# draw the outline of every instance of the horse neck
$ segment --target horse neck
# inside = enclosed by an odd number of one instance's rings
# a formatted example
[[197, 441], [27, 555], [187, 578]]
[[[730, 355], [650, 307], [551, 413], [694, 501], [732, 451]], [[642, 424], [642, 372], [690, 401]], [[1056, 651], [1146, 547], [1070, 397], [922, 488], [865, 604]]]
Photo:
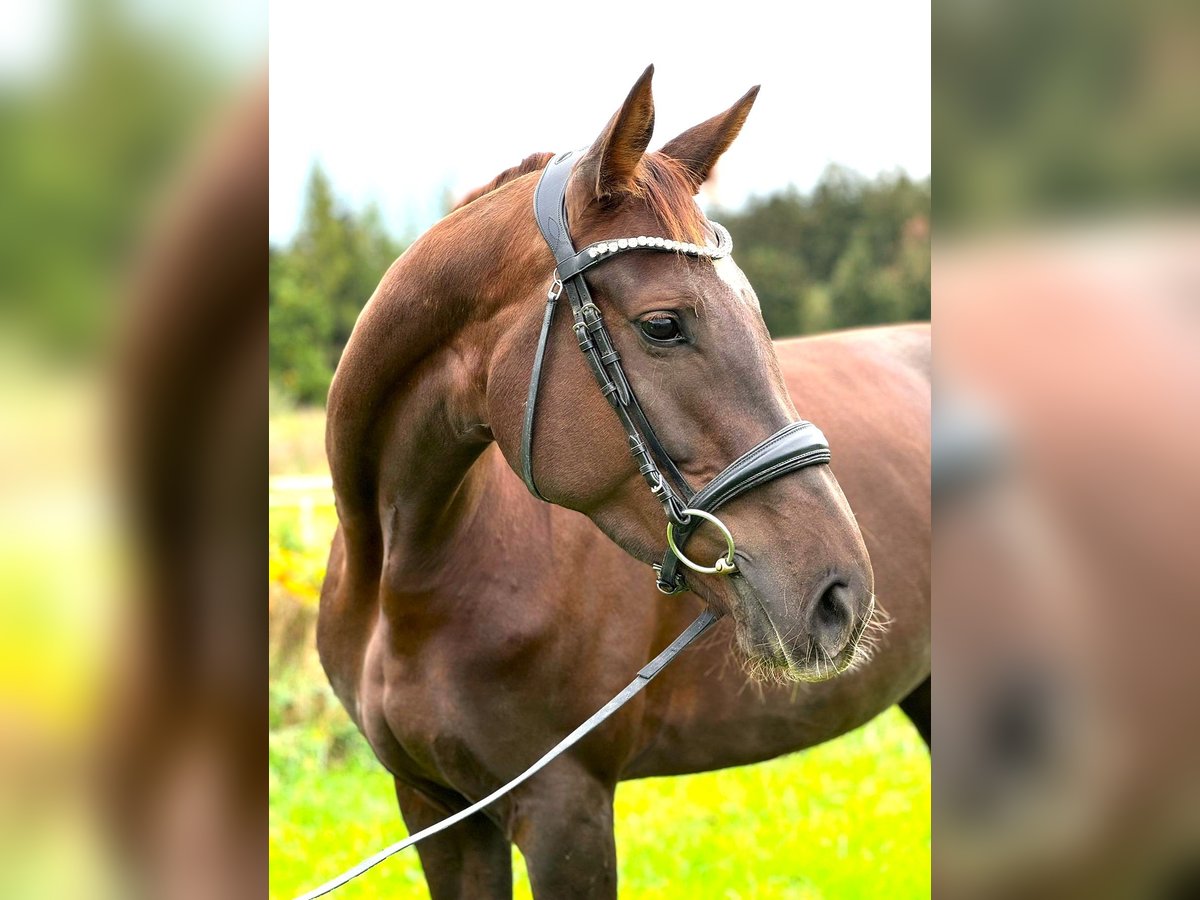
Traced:
[[496, 465], [474, 465], [492, 439], [486, 408], [487, 371], [503, 330], [524, 319], [519, 310], [537, 291], [537, 273], [552, 266], [530, 213], [533, 182], [526, 178], [457, 210], [423, 236], [391, 267], [360, 316], [338, 368], [329, 396], [326, 444], [348, 554], [372, 568], [386, 558], [389, 571], [410, 572], [414, 581], [438, 569], [462, 524], [472, 516], [500, 470]]

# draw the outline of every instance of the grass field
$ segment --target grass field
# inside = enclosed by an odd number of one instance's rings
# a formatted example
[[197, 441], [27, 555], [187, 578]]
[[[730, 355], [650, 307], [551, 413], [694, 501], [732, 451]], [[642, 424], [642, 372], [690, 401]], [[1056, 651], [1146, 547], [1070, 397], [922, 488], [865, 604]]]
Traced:
[[[928, 898], [930, 890], [929, 759], [904, 718], [894, 711], [832, 744], [759, 765], [693, 776], [622, 783], [616, 802], [620, 890], [622, 898]], [[272, 748], [270, 802], [270, 897], [284, 900], [323, 881], [405, 834], [388, 776], [358, 739], [343, 759], [328, 765], [319, 753], [308, 759]], [[427, 897], [415, 851], [405, 851], [339, 892], [344, 899]], [[531, 896], [519, 855], [514, 852], [518, 898]]]
[[[893, 710], [857, 731], [822, 747], [758, 765], [685, 777], [628, 782], [619, 786], [616, 805], [621, 898], [721, 898], [725, 900], [800, 898], [928, 898], [930, 891], [930, 762], [923, 744], [904, 716]], [[270, 518], [271, 664], [270, 709], [270, 897], [285, 900], [320, 883], [405, 834], [390, 780], [333, 698], [312, 650], [312, 619], [333, 516], [329, 509], [319, 509], [311, 545], [302, 540], [292, 511], [277, 508]], [[416, 851], [405, 851], [340, 891], [341, 900], [427, 897]], [[513, 852], [518, 898], [531, 896], [519, 854]], [[287, 434], [317, 432], [319, 422], [295, 424], [283, 422]], [[272, 470], [296, 470], [281, 458]]]

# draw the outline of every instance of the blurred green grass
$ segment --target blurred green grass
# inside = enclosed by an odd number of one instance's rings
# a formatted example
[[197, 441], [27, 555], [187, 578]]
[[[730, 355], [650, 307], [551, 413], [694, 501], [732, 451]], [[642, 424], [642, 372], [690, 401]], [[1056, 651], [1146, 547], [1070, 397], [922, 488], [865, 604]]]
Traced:
[[[628, 782], [619, 786], [616, 805], [620, 895], [629, 898], [883, 898], [924, 898], [930, 896], [930, 771], [928, 755], [907, 721], [894, 709], [867, 726], [830, 744], [763, 764], [691, 776]], [[406, 834], [395, 803], [391, 779], [356, 735], [344, 757], [331, 761], [319, 751], [317, 735], [272, 734], [270, 805], [270, 897], [285, 900], [320, 883]], [[427, 897], [416, 852], [405, 851], [340, 891], [344, 899]], [[530, 897], [529, 885], [518, 853], [513, 852], [518, 897]], [[291, 741], [312, 747], [312, 755], [286, 751], [280, 744]]]
[[[757, 765], [684, 777], [642, 780], [619, 785], [616, 804], [620, 896], [642, 900], [669, 898], [793, 900], [860, 898], [927, 898], [930, 894], [930, 760], [918, 734], [896, 709], [830, 744]], [[328, 879], [407, 833], [395, 802], [392, 781], [333, 697], [311, 646], [316, 599], [335, 516], [330, 507], [318, 504], [309, 527], [311, 542], [304, 540], [296, 509], [272, 509], [270, 517], [271, 664], [270, 705], [270, 898], [286, 900]], [[428, 897], [416, 852], [404, 851], [337, 893], [342, 900]], [[319, 441], [319, 417], [309, 414], [295, 421], [284, 412], [278, 427], [301, 450], [294, 459], [273, 458], [273, 471], [312, 470], [294, 461], [314, 456], [306, 447]], [[529, 898], [529, 885], [519, 853], [514, 851], [516, 897]]]

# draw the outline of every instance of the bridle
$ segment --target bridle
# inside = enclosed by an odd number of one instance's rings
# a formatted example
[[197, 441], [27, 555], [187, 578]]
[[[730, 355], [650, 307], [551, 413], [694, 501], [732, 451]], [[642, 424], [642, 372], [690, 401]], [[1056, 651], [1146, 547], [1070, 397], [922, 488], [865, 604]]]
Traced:
[[[734, 537], [713, 511], [742, 493], [785, 474], [830, 460], [830, 450], [821, 431], [805, 420], [790, 423], [734, 461], [699, 491], [694, 491], [661, 445], [637, 400], [582, 273], [590, 268], [625, 251], [648, 250], [679, 253], [689, 257], [715, 259], [730, 255], [733, 240], [722, 226], [710, 221], [718, 246], [706, 247], [655, 237], [643, 236], [598, 242], [576, 252], [567, 229], [565, 194], [569, 175], [582, 152], [568, 152], [551, 159], [535, 191], [535, 210], [538, 226], [555, 255], [556, 267], [534, 359], [524, 421], [522, 448], [522, 475], [532, 494], [544, 500], [534, 482], [532, 452], [536, 405], [550, 329], [559, 297], [565, 292], [572, 307], [575, 335], [600, 389], [616, 411], [628, 436], [630, 450], [653, 495], [662, 503], [667, 516], [667, 551], [658, 569], [658, 588], [668, 595], [688, 590], [679, 563], [702, 573], [728, 575], [736, 572]], [[646, 686], [673, 659], [718, 620], [717, 614], [707, 608], [667, 647], [640, 670], [631, 682], [618, 694], [517, 777], [471, 805], [365, 859], [337, 877], [302, 895], [296, 900], [314, 900], [339, 888], [389, 857], [470, 817], [520, 785], [594, 730]], [[682, 548], [703, 520], [716, 525], [726, 539], [727, 551], [712, 567], [700, 566], [683, 555]]]
[[[790, 472], [831, 461], [830, 450], [823, 434], [814, 424], [802, 420], [788, 424], [735, 460], [699, 491], [695, 491], [665, 450], [638, 401], [583, 275], [586, 271], [621, 254], [634, 251], [671, 252], [693, 258], [714, 260], [730, 256], [733, 241], [724, 226], [708, 221], [716, 240], [715, 248], [646, 235], [600, 241], [576, 251], [569, 232], [566, 208], [566, 192], [570, 174], [584, 151], [570, 151], [553, 157], [543, 172], [535, 192], [534, 205], [537, 224], [557, 261], [534, 358], [525, 412], [521, 456], [523, 478], [531, 493], [544, 500], [534, 481], [532, 453], [537, 400], [550, 331], [559, 297], [565, 292], [571, 307], [575, 336], [600, 390], [615, 410], [626, 433], [631, 453], [653, 496], [662, 504], [667, 518], [667, 548], [661, 564], [656, 565], [658, 590], [671, 595], [688, 589], [680, 564], [700, 573], [728, 575], [737, 572], [734, 537], [714, 511], [743, 493]], [[697, 564], [682, 553], [685, 544], [705, 520], [716, 526], [726, 540], [726, 553], [710, 566]]]

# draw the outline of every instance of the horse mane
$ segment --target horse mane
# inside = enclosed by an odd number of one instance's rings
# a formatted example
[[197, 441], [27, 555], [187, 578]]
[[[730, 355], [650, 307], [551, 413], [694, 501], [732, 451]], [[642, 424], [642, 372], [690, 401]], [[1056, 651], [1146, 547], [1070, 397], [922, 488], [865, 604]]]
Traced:
[[[704, 241], [704, 218], [699, 212], [693, 199], [694, 191], [685, 166], [678, 161], [659, 152], [651, 152], [643, 155], [638, 165], [634, 184], [627, 194], [644, 200], [664, 230], [663, 237], [700, 243]], [[518, 164], [503, 171], [485, 185], [469, 192], [453, 209], [460, 209], [520, 177], [543, 169], [555, 153], [544, 152], [529, 155]]]
[[555, 153], [543, 152], [529, 155], [517, 165], [506, 169], [485, 185], [469, 192], [453, 209], [457, 210], [508, 183], [522, 176], [543, 169]]

